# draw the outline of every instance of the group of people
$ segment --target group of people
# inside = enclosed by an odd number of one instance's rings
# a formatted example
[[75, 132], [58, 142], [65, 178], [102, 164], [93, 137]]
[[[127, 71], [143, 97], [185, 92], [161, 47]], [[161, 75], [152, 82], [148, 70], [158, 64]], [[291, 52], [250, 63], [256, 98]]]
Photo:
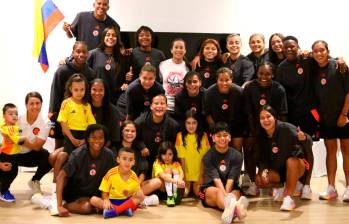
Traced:
[[[346, 185], [342, 200], [349, 203], [349, 73], [344, 60], [330, 57], [328, 45], [324, 40], [314, 41], [311, 53], [301, 51], [296, 37], [274, 33], [269, 40], [269, 50], [265, 46], [265, 40], [263, 34], [253, 34], [248, 41], [252, 52], [246, 56], [240, 54], [241, 40], [239, 34], [228, 34], [226, 41], [227, 52], [223, 53], [217, 39], [205, 39], [197, 55], [190, 64], [186, 59], [186, 42], [180, 38], [173, 40], [171, 47], [172, 58], [166, 59], [161, 51], [152, 47], [153, 32], [148, 26], [142, 26], [136, 31], [137, 48], [125, 49], [120, 38], [120, 26], [107, 14], [109, 0], [95, 0], [93, 12], [79, 13], [72, 24], [65, 23], [63, 28], [68, 37], [76, 37], [71, 56], [67, 57], [54, 74], [51, 90], [49, 113], [50, 122], [41, 116], [42, 96], [36, 92], [29, 92], [25, 99], [27, 112], [18, 118], [16, 105], [6, 104], [3, 108], [4, 124], [0, 127], [3, 138], [0, 157], [1, 200], [12, 203], [16, 199], [8, 189], [18, 173], [18, 166], [39, 167], [29, 184], [33, 192], [32, 201], [49, 209], [52, 215], [68, 216], [70, 212], [82, 214], [101, 212], [106, 219], [123, 214], [131, 217], [138, 207], [159, 204], [159, 197], [166, 200], [167, 206], [172, 207], [180, 203], [182, 198], [188, 196], [199, 197], [203, 205], [223, 210], [222, 223], [231, 223], [234, 219], [241, 220], [246, 216], [248, 201], [245, 196], [258, 196], [261, 188], [271, 188], [275, 201], [282, 201], [281, 210], [290, 211], [296, 207], [292, 196], [308, 200], [312, 198], [310, 182], [313, 163], [312, 140], [324, 139], [327, 153], [326, 164], [328, 175], [328, 187], [318, 198], [326, 200], [336, 199], [338, 195], [335, 187], [337, 140], [340, 139]], [[54, 167], [53, 193], [49, 201], [41, 194], [40, 179]], [[48, 136], [55, 138], [56, 149], [52, 154], [42, 148]], [[243, 161], [245, 166], [241, 185], [239, 182]]]

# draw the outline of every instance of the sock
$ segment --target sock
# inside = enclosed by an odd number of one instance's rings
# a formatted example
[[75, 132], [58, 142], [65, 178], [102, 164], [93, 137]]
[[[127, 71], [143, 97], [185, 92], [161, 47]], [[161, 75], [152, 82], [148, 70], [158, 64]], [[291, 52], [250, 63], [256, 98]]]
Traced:
[[[177, 184], [173, 184], [173, 192], [177, 192], [177, 186], [178, 188]], [[175, 174], [173, 177], [173, 179], [177, 181], [179, 178], [179, 174]]]
[[174, 185], [170, 182], [165, 182], [165, 186], [166, 190], [168, 196], [173, 196], [172, 185]]
[[115, 205], [112, 205], [112, 207], [116, 210], [117, 214], [122, 214], [123, 212], [129, 208], [131, 208], [133, 212], [134, 211], [136, 210], [137, 206], [133, 201], [130, 197], [130, 199], [126, 201], [120, 205], [119, 206]]

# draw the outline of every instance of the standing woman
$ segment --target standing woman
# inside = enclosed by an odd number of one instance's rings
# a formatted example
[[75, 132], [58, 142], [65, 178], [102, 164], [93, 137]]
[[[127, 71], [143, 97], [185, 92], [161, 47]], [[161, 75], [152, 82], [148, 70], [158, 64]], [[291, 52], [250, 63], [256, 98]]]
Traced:
[[63, 135], [62, 130], [60, 125], [57, 121], [58, 114], [62, 103], [64, 99], [65, 86], [67, 81], [72, 75], [77, 73], [81, 74], [86, 78], [88, 82], [95, 78], [95, 74], [93, 70], [87, 65], [87, 57], [88, 53], [86, 44], [84, 42], [76, 41], [73, 47], [72, 56], [66, 59], [64, 64], [60, 65], [56, 71], [53, 78], [51, 86], [50, 100], [49, 107], [49, 117], [54, 126], [49, 136], [55, 138], [55, 149], [60, 148], [63, 144]]
[[206, 39], [201, 45], [200, 52], [199, 50], [200, 63], [199, 61], [200, 67], [196, 67], [195, 71], [197, 71], [200, 75], [200, 77], [202, 81], [202, 86], [206, 89], [208, 88], [216, 82], [216, 71], [221, 67], [222, 67], [221, 53], [221, 49], [219, 44], [217, 40], [213, 39]]
[[253, 64], [255, 73], [254, 72], [253, 79], [257, 78], [256, 77], [257, 70], [259, 66], [262, 63], [269, 60], [268, 55], [268, 49], [265, 48], [265, 38], [263, 34], [259, 33], [255, 33], [251, 35], [249, 39], [249, 45], [252, 52], [246, 56]]
[[113, 27], [107, 27], [102, 33], [101, 37], [101, 41], [97, 48], [89, 51], [89, 55], [87, 61], [88, 65], [94, 70], [98, 78], [100, 78], [104, 81], [111, 96], [111, 101], [115, 104], [118, 97], [121, 91], [120, 77], [125, 73], [125, 68], [129, 67], [126, 65], [127, 59], [121, 54], [120, 50], [122, 46], [120, 38], [117, 38], [120, 36], [117, 28]]
[[270, 62], [276, 67], [286, 58], [283, 51], [283, 42], [284, 36], [280, 33], [275, 33], [271, 35], [269, 39], [269, 52], [268, 50], [269, 62]]
[[268, 105], [266, 105], [261, 108], [259, 115], [261, 129], [258, 138], [260, 148], [260, 153], [258, 161], [258, 165], [259, 171], [256, 177], [256, 183], [259, 188], [276, 187], [286, 182], [285, 189], [280, 189], [275, 196], [274, 201], [282, 200], [283, 202], [279, 210], [290, 211], [295, 208], [295, 204], [291, 197], [296, 188], [297, 180], [304, 176], [309, 168], [309, 165], [304, 158], [304, 150], [306, 147], [311, 148], [312, 144], [311, 138], [291, 124], [277, 120], [277, 115], [273, 108]]
[[244, 115], [243, 101], [242, 88], [235, 84], [233, 84], [233, 78], [232, 71], [229, 69], [224, 67], [217, 70], [217, 80], [216, 84], [212, 85], [206, 92], [205, 97], [205, 114], [208, 125], [211, 126], [218, 122], [223, 122], [227, 123], [230, 129], [230, 133], [232, 137], [231, 142], [231, 146], [240, 151], [241, 151], [242, 147], [242, 143], [244, 132], [244, 120], [243, 113]]
[[171, 58], [160, 63], [159, 67], [160, 73], [160, 77], [163, 82], [163, 85], [167, 99], [169, 113], [173, 115], [175, 107], [175, 95], [183, 90], [183, 86], [185, 74], [189, 71], [184, 58], [186, 52], [186, 48], [184, 40], [179, 38], [174, 40], [171, 44], [171, 48], [172, 58]]
[[325, 192], [321, 193], [319, 197], [321, 199], [327, 200], [336, 199], [338, 196], [335, 186], [335, 179], [337, 167], [337, 141], [339, 138], [343, 159], [343, 167], [346, 183], [346, 188], [343, 195], [343, 202], [349, 202], [349, 126], [348, 122], [349, 100], [349, 76], [348, 69], [343, 73], [340, 72], [336, 65], [336, 61], [330, 58], [329, 53], [328, 45], [324, 40], [319, 40], [314, 42], [312, 46], [313, 56], [318, 65], [316, 78], [315, 79], [315, 94], [317, 99], [320, 118], [320, 137], [324, 138], [327, 154], [326, 159], [326, 163], [328, 179], [328, 186]]
[[242, 86], [253, 78], [255, 71], [254, 73], [254, 68], [253, 64], [246, 56], [242, 55], [240, 51], [242, 46], [241, 38], [239, 34], [231, 34], [227, 36], [226, 43], [227, 50], [229, 51], [229, 56], [224, 64], [224, 66], [229, 68], [233, 71], [234, 79], [234, 83], [240, 86]]
[[95, 118], [97, 123], [105, 126], [108, 131], [108, 137], [110, 137], [106, 139], [106, 146], [116, 152], [116, 147], [120, 140], [120, 123], [117, 110], [115, 106], [109, 101], [109, 93], [104, 81], [98, 78], [93, 80], [90, 84], [90, 97], [89, 102], [91, 106], [92, 113]]

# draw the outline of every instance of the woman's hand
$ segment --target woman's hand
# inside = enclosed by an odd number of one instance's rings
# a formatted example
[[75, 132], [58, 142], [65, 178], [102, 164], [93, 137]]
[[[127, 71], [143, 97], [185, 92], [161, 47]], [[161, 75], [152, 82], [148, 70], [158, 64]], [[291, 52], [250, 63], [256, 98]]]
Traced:
[[150, 155], [150, 152], [148, 148], [143, 148], [141, 151], [141, 155], [142, 157], [146, 157]]
[[12, 168], [12, 164], [8, 162], [0, 162], [0, 170], [4, 171], [7, 172], [5, 171], [10, 171]]
[[338, 118], [337, 121], [337, 126], [340, 127], [344, 127], [349, 121], [347, 116], [346, 115], [341, 113]]
[[301, 131], [300, 127], [297, 127], [297, 136], [299, 141], [305, 141], [306, 140], [306, 136], [304, 132], [302, 131]]

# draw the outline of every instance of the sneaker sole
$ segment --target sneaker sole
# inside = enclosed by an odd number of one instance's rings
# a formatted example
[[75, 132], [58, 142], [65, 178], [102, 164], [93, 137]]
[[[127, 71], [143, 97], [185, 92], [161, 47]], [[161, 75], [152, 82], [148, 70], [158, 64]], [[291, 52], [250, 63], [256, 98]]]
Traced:
[[2, 198], [0, 200], [8, 203], [12, 203], [16, 201], [14, 200], [10, 200]]
[[221, 217], [222, 221], [223, 224], [230, 224], [232, 221], [234, 216], [234, 212], [236, 203], [234, 200], [234, 202], [230, 202], [229, 206], [227, 207], [229, 208], [224, 209], [223, 213]]

